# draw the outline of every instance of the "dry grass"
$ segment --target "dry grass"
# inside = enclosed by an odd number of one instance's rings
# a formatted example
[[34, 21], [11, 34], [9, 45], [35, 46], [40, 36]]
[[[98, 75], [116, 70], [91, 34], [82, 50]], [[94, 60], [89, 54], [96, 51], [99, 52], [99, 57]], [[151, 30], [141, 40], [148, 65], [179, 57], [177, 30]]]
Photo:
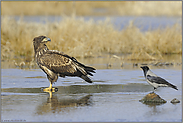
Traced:
[[65, 2], [63, 1], [2, 1], [1, 3], [2, 15], [70, 15], [74, 13], [78, 16], [85, 15], [83, 16], [100, 15], [125, 15], [130, 16], [128, 15], [137, 16], [141, 15], [146, 16], [181, 16], [182, 14], [182, 2], [180, 1], [74, 1], [76, 2], [70, 1]]
[[[139, 34], [135, 35], [135, 36], [134, 42], [136, 42], [137, 43], [133, 46], [132, 55], [128, 57], [128, 59], [143, 60], [152, 60], [161, 59], [163, 54], [181, 54], [182, 52], [182, 30], [179, 24], [175, 24], [174, 26], [168, 27], [164, 29], [158, 29], [153, 31], [149, 31], [144, 34], [140, 32]], [[155, 57], [152, 55], [156, 55], [156, 57]]]
[[111, 23], [110, 19], [106, 19], [104, 22], [100, 21], [96, 23], [92, 20], [86, 21], [82, 18], [76, 19], [75, 16], [69, 17], [65, 16], [62, 21], [58, 22], [48, 23], [44, 24], [32, 23], [28, 23], [21, 21], [21, 20], [17, 22], [9, 17], [2, 18], [1, 33], [1, 60], [13, 59], [17, 57], [21, 57], [25, 58], [25, 61], [30, 61], [33, 59], [34, 53], [32, 41], [34, 37], [41, 35], [45, 35], [49, 37], [52, 41], [48, 45], [49, 49], [62, 51], [72, 56], [77, 57], [82, 57], [99, 56], [105, 53], [109, 53], [130, 54], [132, 55], [125, 57], [128, 59], [142, 60], [147, 59], [152, 60], [161, 58], [162, 54], [182, 54], [182, 30], [180, 25], [176, 24], [170, 27], [163, 29], [158, 29], [153, 31], [141, 32], [140, 29], [133, 25], [133, 22], [130, 23], [121, 31], [116, 30]]

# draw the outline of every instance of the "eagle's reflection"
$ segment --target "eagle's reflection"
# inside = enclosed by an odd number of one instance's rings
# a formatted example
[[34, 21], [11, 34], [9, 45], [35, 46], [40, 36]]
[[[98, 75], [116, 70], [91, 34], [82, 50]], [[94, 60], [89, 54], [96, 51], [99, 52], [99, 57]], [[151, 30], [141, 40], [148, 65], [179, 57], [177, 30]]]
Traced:
[[66, 96], [62, 95], [58, 97], [60, 98], [58, 100], [57, 95], [52, 95], [52, 98], [49, 97], [48, 96], [47, 101], [43, 102], [40, 106], [38, 106], [36, 114], [43, 115], [41, 114], [52, 113], [58, 113], [62, 111], [66, 111], [66, 112], [70, 110], [72, 109], [68, 107], [88, 106], [92, 105], [91, 96], [93, 95], [79, 96], [72, 96], [64, 95]]

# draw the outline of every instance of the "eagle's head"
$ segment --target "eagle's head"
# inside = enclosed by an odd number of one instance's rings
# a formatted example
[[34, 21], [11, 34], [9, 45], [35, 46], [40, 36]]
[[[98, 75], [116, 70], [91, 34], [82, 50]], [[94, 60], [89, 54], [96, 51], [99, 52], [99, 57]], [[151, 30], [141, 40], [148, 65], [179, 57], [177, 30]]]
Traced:
[[39, 37], [35, 37], [33, 40], [33, 42], [35, 53], [38, 49], [42, 48], [45, 48], [46, 47], [46, 43], [49, 41], [51, 41], [51, 39], [45, 36], [37, 36]]
[[49, 41], [51, 41], [51, 39], [45, 36], [37, 36], [39, 37], [35, 37], [33, 40], [33, 43], [39, 45], [40, 44], [44, 44]]

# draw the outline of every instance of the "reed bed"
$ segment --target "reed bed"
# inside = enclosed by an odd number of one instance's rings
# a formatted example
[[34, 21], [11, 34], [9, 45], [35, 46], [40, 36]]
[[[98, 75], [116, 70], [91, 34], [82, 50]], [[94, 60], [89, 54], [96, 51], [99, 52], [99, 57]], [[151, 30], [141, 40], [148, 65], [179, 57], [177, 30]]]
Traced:
[[81, 58], [90, 57], [102, 56], [102, 54], [129, 54], [124, 59], [133, 60], [154, 60], [161, 59], [161, 55], [166, 54], [182, 54], [182, 32], [180, 24], [176, 24], [163, 29], [151, 30], [145, 32], [141, 32], [140, 29], [133, 24], [133, 21], [128, 24], [124, 29], [120, 31], [114, 28], [112, 23], [108, 17], [105, 21], [94, 22], [92, 19], [86, 21], [82, 18], [77, 18], [74, 16], [64, 16], [60, 22], [54, 22], [52, 23], [48, 22], [44, 24], [36, 23], [30, 23], [22, 21], [23, 20], [16, 21], [11, 18], [7, 16], [2, 18], [1, 29], [1, 60], [10, 60], [18, 58], [22, 58], [26, 61], [29, 62], [34, 60], [34, 54], [33, 45], [32, 41], [35, 36], [44, 35], [51, 38], [51, 42], [47, 44], [48, 48], [54, 50], [58, 50], [66, 53], [72, 56]]
[[182, 14], [182, 2], [180, 1], [2, 1], [1, 3], [2, 15], [70, 15], [74, 13], [78, 16], [91, 16], [112, 15], [125, 15], [130, 16], [128, 15], [135, 16], [181, 16]]

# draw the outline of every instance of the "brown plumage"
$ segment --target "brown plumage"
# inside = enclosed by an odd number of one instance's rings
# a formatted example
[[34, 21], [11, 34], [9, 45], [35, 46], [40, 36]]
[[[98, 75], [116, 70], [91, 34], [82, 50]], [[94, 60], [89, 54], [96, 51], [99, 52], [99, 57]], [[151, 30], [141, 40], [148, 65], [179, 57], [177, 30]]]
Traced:
[[81, 78], [90, 83], [92, 83], [91, 79], [87, 76], [89, 75], [93, 76], [92, 73], [95, 73], [95, 68], [86, 66], [80, 63], [73, 57], [68, 56], [68, 55], [58, 51], [50, 50], [47, 48], [46, 43], [52, 40], [44, 36], [38, 36], [40, 37], [35, 37], [33, 40], [34, 49], [35, 53], [35, 58], [38, 65], [47, 75], [48, 80], [49, 78], [50, 84], [49, 90], [50, 89], [52, 88], [52, 83], [57, 81], [59, 75], [60, 77], [71, 76], [76, 76]]

